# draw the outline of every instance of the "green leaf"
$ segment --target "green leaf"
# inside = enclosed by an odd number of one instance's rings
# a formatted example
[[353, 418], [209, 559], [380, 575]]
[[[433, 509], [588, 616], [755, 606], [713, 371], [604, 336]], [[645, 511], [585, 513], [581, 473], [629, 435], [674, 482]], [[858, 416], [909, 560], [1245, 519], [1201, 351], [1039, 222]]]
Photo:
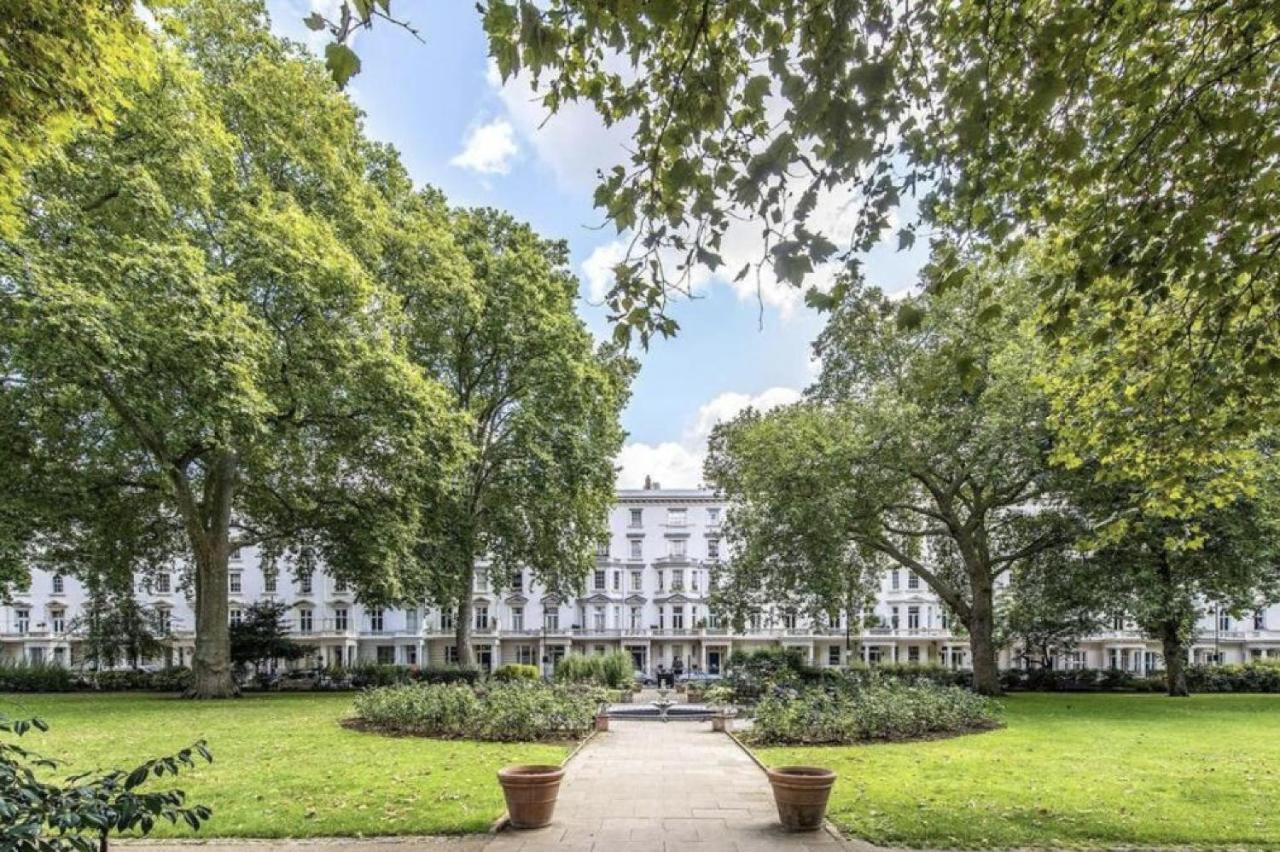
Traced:
[[335, 82], [339, 88], [344, 88], [349, 79], [360, 71], [361, 65], [359, 57], [348, 46], [334, 42], [327, 45], [325, 49], [325, 64]]
[[323, 15], [317, 12], [314, 12], [303, 19], [305, 24], [311, 31], [320, 31], [326, 29], [327, 22]]

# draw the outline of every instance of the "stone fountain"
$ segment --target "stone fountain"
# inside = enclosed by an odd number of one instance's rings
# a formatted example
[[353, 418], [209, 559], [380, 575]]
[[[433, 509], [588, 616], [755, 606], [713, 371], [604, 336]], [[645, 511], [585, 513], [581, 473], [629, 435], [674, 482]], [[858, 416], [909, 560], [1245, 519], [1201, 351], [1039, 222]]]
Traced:
[[658, 709], [660, 716], [660, 720], [665, 723], [668, 722], [668, 712], [670, 708], [678, 702], [668, 697], [670, 690], [665, 688], [657, 690], [659, 696], [658, 699], [651, 701], [651, 705]]

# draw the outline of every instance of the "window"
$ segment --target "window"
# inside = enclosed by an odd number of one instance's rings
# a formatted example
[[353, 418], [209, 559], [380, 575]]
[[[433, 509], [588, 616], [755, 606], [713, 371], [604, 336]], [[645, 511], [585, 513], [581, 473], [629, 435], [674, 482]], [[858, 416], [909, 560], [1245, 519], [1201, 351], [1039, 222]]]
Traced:
[[299, 594], [306, 595], [311, 595], [313, 592], [313, 576], [310, 571], [298, 578], [298, 588]]
[[334, 622], [335, 630], [341, 632], [347, 632], [349, 621], [347, 608], [336, 608], [334, 611]]
[[715, 525], [719, 523], [720, 519], [720, 509], [717, 507], [712, 507], [707, 509], [707, 521], [709, 525]]
[[622, 571], [614, 570], [612, 576], [612, 590], [616, 592], [621, 591], [622, 585]]
[[641, 608], [637, 606], [632, 606], [629, 612], [629, 626], [632, 631], [637, 631], [642, 629], [642, 612]]
[[891, 607], [891, 618], [890, 625], [895, 631], [900, 627], [899, 615], [899, 608], [895, 606], [896, 607]]
[[671, 588], [672, 591], [682, 591], [684, 588], [684, 573], [683, 569], [672, 569]]
[[797, 627], [797, 615], [793, 612], [789, 612], [783, 614], [783, 627], [790, 630], [795, 630]]
[[1229, 631], [1231, 628], [1231, 621], [1230, 614], [1226, 612], [1219, 612], [1218, 617], [1218, 629], [1221, 631]]
[[442, 609], [440, 616], [440, 624], [441, 630], [454, 630], [454, 615], [452, 611], [443, 611]]
[[630, 572], [631, 574], [631, 585], [630, 587], [632, 591], [640, 591], [642, 588], [642, 572], [638, 570], [634, 570]]
[[239, 572], [233, 572], [229, 574], [229, 591], [233, 594], [238, 594], [242, 592], [242, 574]]
[[445, 649], [445, 661], [446, 665], [458, 665], [458, 650], [456, 645], [448, 645]]
[[334, 593], [345, 593], [348, 589], [348, 582], [343, 578], [335, 578], [333, 583]]
[[1253, 630], [1265, 630], [1265, 614], [1263, 610], [1259, 609], [1253, 613]]
[[171, 590], [171, 575], [165, 571], [155, 577], [155, 592], [159, 594], [168, 594]]
[[658, 608], [658, 627], [661, 631], [661, 629], [665, 629], [665, 607], [660, 605]]
[[477, 630], [489, 630], [489, 611], [487, 605], [480, 605], [475, 608], [474, 617], [474, 628]]
[[52, 593], [59, 595], [65, 593], [65, 582], [63, 576], [59, 574], [55, 574], [52, 578]]
[[642, 553], [642, 547], [643, 543], [642, 539], [629, 539], [629, 558], [632, 560], [640, 560], [643, 558]]
[[516, 606], [511, 609], [510, 618], [511, 616], [511, 628], [516, 631], [522, 631], [524, 628], [524, 608], [521, 606]]
[[[165, 608], [160, 608], [156, 610], [156, 632], [162, 636], [168, 636], [171, 632], [172, 624], [171, 613], [169, 609]], [[54, 628], [56, 632], [61, 632], [61, 616], [59, 613], [54, 623]]]
[[668, 555], [675, 558], [684, 557], [687, 552], [687, 543], [685, 539], [673, 539], [668, 542]]
[[604, 590], [606, 585], [606, 573], [603, 569], [594, 571], [593, 580], [593, 589], [599, 591]]
[[313, 610], [309, 608], [303, 608], [299, 610], [299, 633], [310, 633], [313, 629]]
[[606, 627], [606, 615], [604, 606], [595, 606], [593, 609], [593, 628], [596, 630], [604, 630]]
[[920, 578], [914, 572], [910, 571], [907, 574], [907, 590], [918, 590], [920, 587]]
[[231, 550], [229, 556], [230, 560], [238, 562], [242, 559], [242, 548], [236, 547]]
[[381, 645], [376, 647], [377, 662], [381, 665], [391, 665], [395, 664], [395, 646]]
[[950, 619], [949, 611], [943, 610], [940, 614], [940, 625], [943, 630], [949, 629]]
[[691, 587], [692, 591], [696, 592], [700, 591], [700, 572], [694, 569], [690, 574]]
[[898, 569], [893, 569], [890, 576], [891, 580], [890, 584], [891, 590], [898, 590], [900, 587], [900, 573]]
[[630, 509], [630, 527], [638, 527], [642, 526], [642, 510], [637, 508]]
[[381, 633], [384, 628], [384, 612], [381, 608], [369, 610], [370, 630], [375, 633]]
[[268, 570], [263, 572], [264, 588], [264, 593], [273, 594], [277, 591], [277, 572], [274, 570]]
[[872, 665], [879, 665], [882, 659], [882, 651], [880, 647], [876, 646], [871, 646], [866, 649], [867, 664]]
[[763, 623], [762, 613], [757, 611], [751, 613], [748, 619], [750, 629], [754, 631], [760, 631], [762, 628], [762, 621]]
[[718, 559], [720, 555], [719, 550], [720, 539], [712, 538], [707, 540], [707, 553], [709, 559]]
[[597, 544], [596, 552], [598, 557], [604, 558], [608, 558], [609, 554], [609, 543], [606, 541], [602, 541]]
[[407, 665], [414, 666], [418, 664], [418, 659], [417, 648], [414, 646], [404, 646], [404, 652], [405, 662]]
[[559, 612], [558, 607], [553, 607], [544, 611], [544, 628], [547, 630], [559, 630], [560, 625]]
[[678, 605], [672, 607], [672, 629], [681, 630], [685, 628], [684, 613], [684, 605]]
[[664, 572], [660, 569], [656, 571], [657, 584], [657, 588], [660, 592], [664, 590]]
[[829, 666], [839, 666], [841, 661], [840, 658], [840, 647], [837, 645], [828, 646], [828, 658], [827, 662]]
[[524, 578], [523, 571], [519, 570], [513, 572], [511, 580], [511, 589], [515, 592], [522, 592], [524, 589]]
[[405, 615], [406, 631], [413, 633], [417, 633], [420, 629], [420, 611], [416, 608], [406, 608]]
[[910, 646], [908, 649], [908, 661], [910, 664], [917, 665], [920, 663], [920, 648], [917, 646]]
[[1113, 620], [1113, 631], [1124, 631], [1124, 616], [1116, 616]]
[[686, 521], [687, 513], [685, 508], [672, 508], [667, 510], [667, 522], [668, 526], [682, 527], [686, 525]]
[[908, 629], [920, 629], [920, 608], [917, 606], [909, 606], [907, 609], [907, 625]]
[[243, 620], [243, 611], [238, 608], [233, 608], [229, 610], [229, 625], [236, 626], [241, 624]]
[[[51, 625], [52, 631], [56, 634], [61, 634], [65, 632], [65, 611], [60, 609], [55, 609], [50, 612]], [[167, 629], [162, 632], [168, 632]]]
[[533, 646], [525, 644], [516, 646], [516, 663], [523, 665], [530, 665], [534, 664], [534, 657]]

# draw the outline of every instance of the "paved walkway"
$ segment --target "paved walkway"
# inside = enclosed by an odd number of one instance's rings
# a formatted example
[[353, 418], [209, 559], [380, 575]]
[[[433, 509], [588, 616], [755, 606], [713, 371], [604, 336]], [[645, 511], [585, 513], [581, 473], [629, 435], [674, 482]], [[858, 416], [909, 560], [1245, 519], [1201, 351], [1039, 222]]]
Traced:
[[571, 762], [561, 789], [554, 824], [543, 830], [501, 833], [486, 847], [486, 851], [584, 850], [606, 852], [689, 850], [693, 852], [752, 852], [759, 850], [839, 850], [842, 844], [824, 831], [790, 835], [780, 829], [769, 783], [762, 770], [726, 735], [712, 732], [708, 723], [613, 720], [609, 733], [600, 734]]
[[[593, 852], [752, 852], [767, 850], [841, 850], [846, 845], [824, 831], [788, 835], [779, 828], [771, 790], [764, 772], [726, 735], [712, 732], [706, 722], [611, 721], [611, 732], [598, 734], [571, 762], [561, 787], [553, 825], [543, 829], [527, 831], [506, 830], [494, 836], [305, 842], [209, 843], [210, 852], [406, 852], [419, 849], [443, 852], [537, 852], [541, 850], [589, 850]], [[188, 844], [128, 844], [130, 852], [193, 852]]]

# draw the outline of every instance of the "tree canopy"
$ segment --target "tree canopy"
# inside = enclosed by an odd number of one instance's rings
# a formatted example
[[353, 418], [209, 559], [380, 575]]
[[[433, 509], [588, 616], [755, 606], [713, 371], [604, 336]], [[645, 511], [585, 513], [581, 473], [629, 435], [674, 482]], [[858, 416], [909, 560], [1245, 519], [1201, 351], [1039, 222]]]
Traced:
[[[996, 582], [1015, 567], [1072, 541], [1074, 519], [1048, 466], [1044, 400], [1029, 380], [1035, 364], [1016, 304], [1028, 295], [1018, 280], [980, 269], [986, 287], [965, 287], [894, 303], [875, 290], [848, 291], [816, 345], [823, 369], [806, 401], [762, 415], [748, 414], [716, 430], [707, 465], [708, 478], [732, 499], [729, 531], [745, 538], [734, 547], [761, 556], [751, 562], [790, 575], [811, 551], [833, 571], [842, 555], [870, 551], [918, 575], [968, 629], [977, 689], [990, 693], [999, 691], [994, 644], [994, 591]], [[797, 556], [786, 552], [799, 538], [815, 549]]]
[[580, 586], [593, 564], [614, 496], [614, 461], [624, 438], [618, 422], [635, 365], [610, 347], [598, 348], [573, 307], [579, 283], [567, 270], [568, 254], [565, 244], [540, 238], [531, 229], [497, 210], [479, 209], [450, 212], [455, 242], [472, 287], [445, 292], [427, 284], [438, 271], [439, 254], [410, 257], [393, 273], [409, 319], [410, 357], [449, 390], [449, 404], [467, 416], [468, 461], [441, 490], [424, 489], [419, 559], [434, 567], [429, 595], [442, 606], [455, 609], [459, 663], [470, 664], [471, 609], [477, 560], [482, 560], [488, 580], [499, 590], [507, 588], [514, 571], [529, 569], [547, 589], [564, 594]]
[[[87, 129], [30, 177], [30, 215], [21, 234], [1, 245], [5, 424], [18, 451], [17, 492], [5, 501], [37, 522], [11, 525], [29, 555], [71, 553], [84, 517], [119, 507], [121, 520], [149, 530], [136, 541], [117, 539], [126, 561], [146, 544], [188, 556], [194, 576], [197, 642], [194, 657], [197, 695], [223, 695], [232, 690], [227, 643], [227, 558], [234, 546], [258, 545], [269, 563], [285, 557], [302, 573], [321, 562], [354, 579], [370, 599], [394, 599], [424, 567], [415, 557], [421, 493], [461, 459], [460, 425], [443, 387], [410, 362], [396, 333], [400, 316], [397, 299], [377, 278], [387, 218], [382, 194], [365, 173], [368, 151], [355, 110], [313, 61], [268, 34], [265, 19], [253, 3], [188, 3], [162, 18], [155, 79], [135, 82], [129, 105], [108, 127]], [[29, 486], [62, 483], [46, 491]]]

